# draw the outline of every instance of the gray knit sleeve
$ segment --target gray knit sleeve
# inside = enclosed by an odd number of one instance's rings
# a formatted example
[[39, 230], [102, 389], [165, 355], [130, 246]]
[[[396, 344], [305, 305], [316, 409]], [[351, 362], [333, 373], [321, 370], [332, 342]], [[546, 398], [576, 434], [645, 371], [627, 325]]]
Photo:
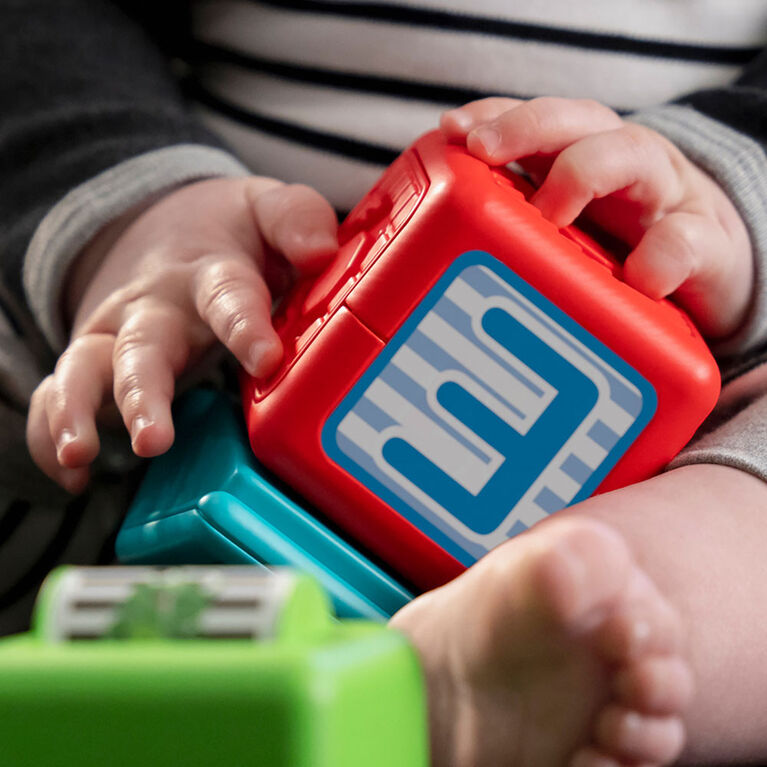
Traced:
[[[62, 350], [63, 334], [58, 312], [58, 289], [76, 251], [105, 223], [135, 205], [180, 184], [210, 176], [239, 174], [245, 171], [230, 155], [221, 140], [203, 125], [185, 97], [171, 62], [174, 51], [161, 45], [154, 23], [166, 16], [155, 4], [106, 0], [2, 0], [0, 12], [0, 308], [46, 368]], [[185, 29], [184, 15], [172, 16], [169, 26]], [[138, 4], [149, 11], [140, 18], [131, 11]]]
[[740, 214], [750, 234], [755, 260], [755, 281], [751, 307], [744, 323], [734, 335], [713, 345], [713, 350], [728, 368], [739, 366], [745, 355], [752, 353], [767, 341], [767, 155], [761, 143], [753, 138], [703, 114], [688, 106], [678, 105], [667, 105], [632, 115], [630, 119], [653, 129], [665, 136], [685, 153], [687, 157], [713, 177], [727, 194]]
[[763, 363], [726, 385], [717, 407], [693, 440], [668, 467], [671, 468], [696, 463], [713, 463], [731, 466], [755, 475], [767, 482], [767, 364]]
[[225, 151], [204, 145], [179, 145], [151, 151], [113, 166], [71, 190], [49, 211], [38, 226], [25, 256], [23, 278], [27, 302], [39, 327], [54, 350], [62, 351], [66, 344], [66, 333], [60, 308], [65, 274], [80, 251], [100, 229], [132, 208], [186, 183], [212, 177], [247, 175], [247, 168]]
[[732, 336], [712, 345], [723, 372], [724, 388], [716, 408], [692, 441], [672, 463], [670, 467], [705, 462], [727, 465], [749, 472], [767, 481], [767, 363], [767, 268], [767, 50], [751, 62], [732, 85], [689, 94], [676, 103], [642, 111], [629, 118], [663, 134], [682, 150], [689, 158], [714, 178], [731, 199], [749, 231], [755, 260], [755, 280], [750, 308], [744, 323]]

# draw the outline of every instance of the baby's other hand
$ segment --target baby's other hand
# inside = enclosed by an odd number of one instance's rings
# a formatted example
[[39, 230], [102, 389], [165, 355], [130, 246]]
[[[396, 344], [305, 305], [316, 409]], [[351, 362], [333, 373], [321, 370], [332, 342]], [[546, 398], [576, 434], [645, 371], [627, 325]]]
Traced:
[[673, 295], [708, 338], [723, 338], [737, 329], [746, 315], [753, 287], [752, 247], [744, 222], [722, 189], [667, 139], [648, 128], [628, 122], [603, 105], [593, 101], [543, 97], [527, 101], [491, 97], [443, 114], [441, 128], [451, 140], [464, 142], [471, 153], [492, 165], [521, 164], [540, 185], [531, 202], [559, 228], [571, 224], [585, 209], [588, 216], [633, 248], [624, 265], [624, 280], [653, 299]]
[[[180, 188], [157, 201], [117, 232], [107, 227], [85, 251], [69, 285], [75, 294], [71, 341], [53, 371], [38, 387], [31, 400], [26, 436], [32, 457], [45, 473], [72, 492], [80, 492], [88, 482], [89, 467], [99, 452], [97, 413], [113, 399], [130, 434], [133, 450], [140, 456], [155, 456], [169, 449], [174, 437], [170, 408], [176, 378], [202, 355], [218, 338], [250, 374], [264, 376], [276, 367], [282, 356], [282, 345], [271, 323], [272, 298], [265, 274], [280, 274], [280, 264], [304, 275], [319, 270], [337, 250], [337, 220], [329, 203], [315, 191], [302, 185], [286, 185], [271, 178], [211, 179]], [[95, 256], [102, 256], [94, 275], [88, 274], [83, 288], [78, 270]]]

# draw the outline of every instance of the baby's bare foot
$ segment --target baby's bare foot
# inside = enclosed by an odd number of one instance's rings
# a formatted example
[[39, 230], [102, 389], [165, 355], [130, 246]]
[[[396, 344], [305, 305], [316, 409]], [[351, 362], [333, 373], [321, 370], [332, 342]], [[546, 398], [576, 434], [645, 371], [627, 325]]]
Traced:
[[602, 523], [586, 518], [565, 517], [550, 520], [495, 550], [453, 582], [414, 601], [395, 616], [391, 624], [409, 636], [422, 657], [428, 684], [433, 764], [442, 767], [559, 767], [604, 767], [669, 764], [680, 753], [685, 738], [681, 714], [692, 692], [691, 672], [681, 653], [680, 621], [676, 613], [636, 563], [620, 535]]

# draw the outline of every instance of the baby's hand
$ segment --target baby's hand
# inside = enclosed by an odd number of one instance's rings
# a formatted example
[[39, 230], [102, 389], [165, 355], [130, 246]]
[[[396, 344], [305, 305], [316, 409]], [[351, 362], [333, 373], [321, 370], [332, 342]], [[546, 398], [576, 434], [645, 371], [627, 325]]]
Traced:
[[733, 332], [742, 323], [751, 298], [753, 275], [751, 244], [744, 222], [721, 188], [669, 141], [651, 129], [625, 121], [608, 108], [594, 101], [546, 98], [523, 101], [506, 98], [488, 98], [445, 113], [440, 126], [450, 139], [465, 142], [470, 153], [495, 166], [517, 161], [541, 184], [531, 201], [558, 227], [566, 226], [584, 211], [603, 227], [633, 247], [623, 269], [626, 282], [654, 299], [672, 295], [689, 312], [701, 331], [710, 338], [722, 338]]
[[45, 473], [72, 492], [81, 491], [89, 479], [89, 467], [98, 453], [97, 412], [113, 399], [130, 434], [134, 451], [141, 456], [155, 456], [169, 449], [174, 437], [170, 408], [176, 379], [219, 338], [250, 374], [263, 376], [276, 367], [282, 355], [281, 343], [271, 324], [271, 295], [264, 276], [275, 263], [287, 264], [299, 273], [311, 273], [325, 264], [337, 248], [335, 215], [329, 203], [311, 188], [260, 177], [202, 181], [172, 192], [141, 213], [105, 247], [108, 229], [89, 248], [107, 252], [76, 303], [71, 340], [52, 374], [39, 385], [31, 400], [26, 437], [32, 457]]

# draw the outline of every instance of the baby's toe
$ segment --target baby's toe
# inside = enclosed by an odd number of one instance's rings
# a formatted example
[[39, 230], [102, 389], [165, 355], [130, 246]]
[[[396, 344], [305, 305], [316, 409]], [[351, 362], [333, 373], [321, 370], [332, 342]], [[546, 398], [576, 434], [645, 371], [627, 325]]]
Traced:
[[595, 640], [603, 656], [610, 661], [621, 663], [634, 662], [645, 656], [677, 653], [682, 646], [682, 630], [680, 618], [646, 575], [637, 568], [632, 577], [631, 592], [604, 621], [596, 631]]
[[678, 656], [650, 656], [621, 669], [614, 678], [614, 690], [617, 698], [622, 704], [646, 714], [663, 715], [675, 714], [681, 711], [688, 705], [693, 693], [693, 678], [689, 665]]
[[594, 520], [580, 519], [576, 521], [564, 520], [539, 529], [536, 549], [532, 552], [534, 562], [531, 573], [532, 588], [531, 595], [540, 610], [549, 614], [566, 634], [576, 634], [589, 630], [613, 609], [615, 601], [624, 588], [631, 570], [631, 556], [622, 538], [608, 526]]
[[598, 747], [608, 755], [614, 755], [618, 762], [668, 764], [680, 754], [684, 744], [685, 735], [684, 726], [680, 718], [676, 716], [662, 717], [649, 716], [618, 705], [607, 705], [597, 719], [594, 735]]
[[647, 763], [625, 762], [592, 746], [587, 746], [576, 751], [569, 763], [569, 767], [659, 767], [659, 765], [652, 763]]

